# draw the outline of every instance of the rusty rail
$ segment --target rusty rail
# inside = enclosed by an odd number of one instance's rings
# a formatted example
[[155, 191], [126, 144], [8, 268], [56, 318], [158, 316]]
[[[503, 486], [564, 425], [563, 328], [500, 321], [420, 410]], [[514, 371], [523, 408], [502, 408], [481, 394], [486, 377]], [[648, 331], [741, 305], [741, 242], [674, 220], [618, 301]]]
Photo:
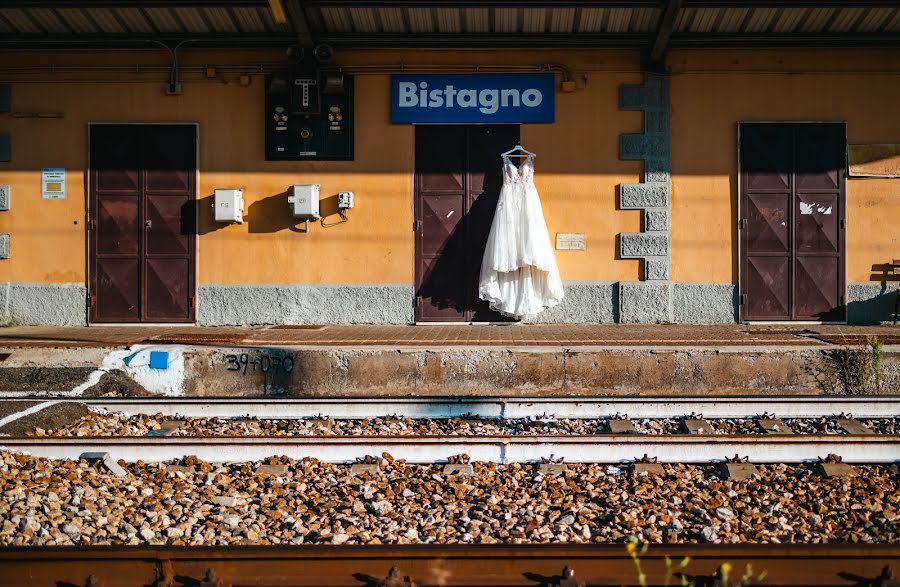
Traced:
[[[305, 546], [292, 548], [265, 546], [195, 547], [50, 547], [0, 549], [0, 583], [25, 587], [55, 585], [109, 587], [145, 585], [218, 587], [257, 586], [324, 586], [343, 587], [520, 586], [637, 585], [637, 572], [623, 544], [575, 546], [558, 545], [342, 546]], [[677, 564], [687, 555], [692, 559], [683, 572], [698, 585], [713, 585], [718, 566], [727, 561], [732, 567], [732, 577], [741, 575], [748, 563], [756, 573], [766, 571], [765, 585], [808, 586], [850, 585], [880, 587], [894, 585], [884, 568], [900, 566], [900, 545], [662, 545], [651, 547], [641, 560], [649, 585], [664, 585], [667, 555]]]
[[467, 453], [473, 460], [502, 463], [519, 462], [539, 462], [541, 457], [549, 454], [564, 455], [570, 463], [614, 463], [631, 461], [635, 454], [646, 453], [658, 457], [661, 462], [680, 463], [708, 463], [720, 460], [727, 454], [747, 455], [754, 463], [790, 463], [813, 461], [830, 453], [840, 454], [847, 463], [890, 463], [900, 461], [900, 436], [879, 434], [811, 435], [735, 435], [715, 434], [661, 435], [613, 434], [501, 436], [483, 435], [451, 436], [242, 436], [90, 437], [0, 437], [0, 450], [11, 450], [54, 459], [77, 459], [84, 452], [108, 452], [115, 460], [157, 462], [192, 455], [209, 462], [234, 462], [257, 461], [275, 455], [285, 455], [293, 458], [314, 457], [324, 462], [353, 463], [357, 457], [385, 452], [411, 463], [445, 463], [448, 455]]

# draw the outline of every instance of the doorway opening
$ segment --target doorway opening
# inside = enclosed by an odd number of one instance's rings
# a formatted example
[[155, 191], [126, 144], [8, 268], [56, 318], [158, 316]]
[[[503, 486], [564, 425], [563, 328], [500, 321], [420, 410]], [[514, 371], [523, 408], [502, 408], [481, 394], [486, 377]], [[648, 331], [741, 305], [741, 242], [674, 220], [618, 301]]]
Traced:
[[500, 154], [519, 142], [519, 125], [426, 125], [415, 127], [415, 254], [416, 302], [415, 317], [417, 322], [509, 322], [514, 321], [493, 311], [478, 295], [478, 282], [482, 258], [502, 185]]
[[810, 321], [837, 322], [846, 320], [845, 283], [846, 127], [845, 123], [766, 123], [746, 122], [739, 125], [740, 167], [739, 171], [740, 299], [741, 319], [745, 321]]
[[195, 277], [197, 124], [90, 124], [89, 129], [89, 316], [92, 323], [126, 323], [157, 322], [192, 323], [195, 317]]

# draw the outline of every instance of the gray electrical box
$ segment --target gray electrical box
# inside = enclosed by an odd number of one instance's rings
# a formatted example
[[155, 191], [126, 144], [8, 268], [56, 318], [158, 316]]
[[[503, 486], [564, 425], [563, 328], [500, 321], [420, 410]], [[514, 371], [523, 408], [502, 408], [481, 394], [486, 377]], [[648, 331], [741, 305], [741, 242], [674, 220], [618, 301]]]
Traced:
[[10, 208], [11, 188], [9, 184], [0, 184], [0, 211], [8, 211]]
[[0, 135], [0, 162], [7, 162], [11, 161], [11, 140], [9, 135]]

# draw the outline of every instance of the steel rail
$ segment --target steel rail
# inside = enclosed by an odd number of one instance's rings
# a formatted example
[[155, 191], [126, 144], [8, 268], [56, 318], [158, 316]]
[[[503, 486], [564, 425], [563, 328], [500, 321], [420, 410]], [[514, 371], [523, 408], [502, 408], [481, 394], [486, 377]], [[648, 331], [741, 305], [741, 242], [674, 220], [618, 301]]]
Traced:
[[[86, 585], [89, 576], [94, 575], [94, 584], [106, 587], [142, 585], [237, 585], [358, 587], [379, 584], [396, 565], [400, 581], [386, 584], [399, 586], [531, 586], [560, 584], [562, 568], [569, 566], [578, 582], [594, 586], [638, 585], [637, 570], [623, 545], [579, 545], [541, 544], [535, 545], [304, 546], [146, 547], [37, 547], [0, 549], [0, 573], [22, 587], [53, 585]], [[732, 577], [740, 576], [749, 563], [756, 574], [766, 572], [764, 584], [790, 586], [875, 585], [885, 566], [900, 564], [900, 545], [653, 545], [641, 558], [648, 585], [663, 585], [666, 577], [666, 557], [673, 559], [676, 568], [685, 556], [691, 558], [683, 573], [698, 584], [713, 584], [711, 578], [723, 562], [732, 564]], [[211, 570], [222, 583], [202, 583]], [[681, 584], [677, 578], [668, 584]]]
[[831, 453], [839, 454], [846, 463], [891, 463], [900, 461], [900, 436], [872, 434], [860, 435], [598, 435], [439, 436], [275, 436], [57, 437], [0, 437], [0, 450], [11, 450], [54, 459], [78, 459], [82, 453], [108, 452], [115, 460], [154, 462], [165, 461], [192, 455], [209, 462], [237, 462], [258, 461], [274, 455], [284, 455], [296, 459], [311, 457], [329, 463], [349, 463], [360, 457], [388, 452], [394, 457], [412, 463], [443, 463], [450, 456], [466, 452], [473, 460], [499, 463], [536, 462], [550, 455], [562, 456], [570, 463], [622, 463], [644, 454], [672, 463], [712, 463], [736, 454], [748, 457], [753, 463], [794, 463], [814, 461]]
[[166, 416], [235, 418], [248, 417], [263, 419], [301, 419], [321, 416], [338, 419], [357, 419], [393, 415], [416, 418], [449, 418], [469, 415], [486, 418], [522, 418], [552, 415], [558, 418], [594, 418], [624, 413], [631, 418], [670, 418], [700, 413], [707, 418], [753, 418], [767, 412], [781, 418], [810, 418], [851, 413], [855, 418], [900, 417], [900, 396], [863, 397], [781, 396], [706, 396], [702, 397], [648, 396], [612, 397], [608, 396], [550, 397], [471, 396], [467, 397], [426, 396], [387, 398], [209, 398], [203, 397], [181, 398], [84, 398], [30, 397], [18, 395], [0, 397], [1, 402], [30, 402], [51, 399], [60, 402], [72, 402], [116, 412], [162, 414]]

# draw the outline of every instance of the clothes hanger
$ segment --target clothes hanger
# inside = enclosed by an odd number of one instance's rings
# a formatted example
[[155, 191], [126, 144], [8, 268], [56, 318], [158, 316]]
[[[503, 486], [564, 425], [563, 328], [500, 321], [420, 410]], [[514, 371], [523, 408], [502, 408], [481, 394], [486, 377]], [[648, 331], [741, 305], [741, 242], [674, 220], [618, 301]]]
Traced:
[[515, 147], [501, 154], [501, 157], [536, 157], [536, 154], [525, 149], [521, 145], [517, 143]]

